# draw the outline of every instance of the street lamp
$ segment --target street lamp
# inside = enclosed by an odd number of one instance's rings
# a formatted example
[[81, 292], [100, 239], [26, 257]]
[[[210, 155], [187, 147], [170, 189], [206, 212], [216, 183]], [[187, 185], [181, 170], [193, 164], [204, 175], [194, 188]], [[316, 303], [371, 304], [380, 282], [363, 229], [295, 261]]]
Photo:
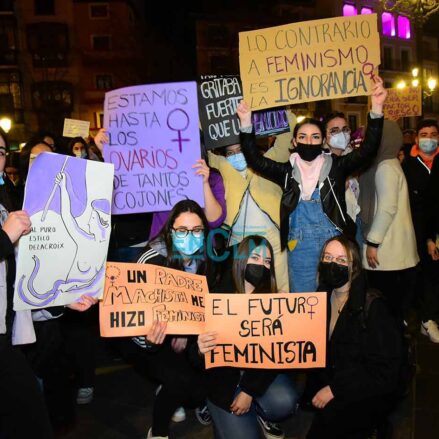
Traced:
[[12, 121], [11, 119], [7, 117], [4, 117], [0, 119], [0, 126], [6, 134], [7, 133], [10, 131], [10, 130], [12, 126]]

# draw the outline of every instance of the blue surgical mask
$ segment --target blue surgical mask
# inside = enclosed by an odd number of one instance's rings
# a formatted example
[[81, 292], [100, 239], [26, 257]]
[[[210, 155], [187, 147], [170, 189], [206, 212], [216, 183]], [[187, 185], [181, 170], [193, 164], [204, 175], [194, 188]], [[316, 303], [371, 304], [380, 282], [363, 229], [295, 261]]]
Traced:
[[87, 158], [87, 152], [85, 150], [81, 150], [79, 151], [75, 151], [75, 153], [74, 153], [77, 158], [83, 158], [83, 159]]
[[247, 163], [243, 153], [241, 151], [240, 153], [234, 154], [230, 156], [226, 157], [230, 164], [238, 171], [244, 171], [247, 167]]
[[349, 144], [350, 140], [350, 133], [347, 133], [341, 132], [334, 135], [331, 135], [330, 140], [330, 145], [332, 148], [339, 149], [344, 151]]
[[173, 245], [177, 251], [181, 254], [185, 256], [191, 256], [203, 247], [204, 243], [204, 235], [197, 237], [193, 237], [192, 233], [188, 233], [188, 235], [183, 238], [176, 237], [174, 230], [172, 233], [172, 239]]
[[438, 141], [437, 139], [429, 138], [421, 138], [419, 141], [419, 147], [424, 153], [429, 154], [433, 153], [437, 148], [438, 146]]

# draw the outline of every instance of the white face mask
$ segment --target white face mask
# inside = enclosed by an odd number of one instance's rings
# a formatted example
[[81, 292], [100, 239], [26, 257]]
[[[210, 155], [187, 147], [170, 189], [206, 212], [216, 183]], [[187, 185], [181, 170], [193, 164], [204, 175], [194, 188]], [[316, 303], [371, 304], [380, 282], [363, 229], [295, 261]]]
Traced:
[[332, 148], [339, 149], [344, 151], [349, 144], [350, 142], [350, 134], [348, 133], [341, 132], [334, 135], [331, 135], [329, 144]]

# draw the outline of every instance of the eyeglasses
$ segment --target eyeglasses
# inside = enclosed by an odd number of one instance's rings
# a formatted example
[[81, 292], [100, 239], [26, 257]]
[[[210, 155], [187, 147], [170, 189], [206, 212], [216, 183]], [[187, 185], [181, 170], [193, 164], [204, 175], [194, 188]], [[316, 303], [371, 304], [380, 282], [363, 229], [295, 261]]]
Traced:
[[330, 263], [334, 261], [334, 259], [336, 263], [343, 265], [348, 265], [350, 261], [349, 260], [347, 257], [334, 257], [334, 256], [327, 253], [324, 253], [322, 260], [323, 262]]
[[334, 127], [329, 130], [330, 135], [336, 135], [342, 132], [346, 134], [347, 134], [351, 133], [351, 129], [347, 126], [345, 126], [341, 129], [337, 127]]
[[201, 238], [204, 234], [204, 228], [202, 227], [195, 227], [195, 228], [191, 230], [184, 228], [172, 229], [174, 232], [176, 238], [184, 238], [190, 233], [196, 238]]
[[240, 148], [239, 150], [233, 151], [227, 151], [225, 155], [226, 157], [230, 157], [234, 155], [238, 154], [242, 152]]

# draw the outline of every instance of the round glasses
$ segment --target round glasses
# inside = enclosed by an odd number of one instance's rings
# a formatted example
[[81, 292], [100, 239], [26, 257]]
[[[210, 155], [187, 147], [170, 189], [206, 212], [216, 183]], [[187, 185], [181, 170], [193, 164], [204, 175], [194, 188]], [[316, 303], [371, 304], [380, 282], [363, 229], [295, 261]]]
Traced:
[[185, 228], [182, 228], [172, 229], [176, 238], [184, 238], [190, 233], [196, 238], [201, 238], [204, 234], [204, 228], [202, 227], [194, 227], [196, 228], [190, 230]]

